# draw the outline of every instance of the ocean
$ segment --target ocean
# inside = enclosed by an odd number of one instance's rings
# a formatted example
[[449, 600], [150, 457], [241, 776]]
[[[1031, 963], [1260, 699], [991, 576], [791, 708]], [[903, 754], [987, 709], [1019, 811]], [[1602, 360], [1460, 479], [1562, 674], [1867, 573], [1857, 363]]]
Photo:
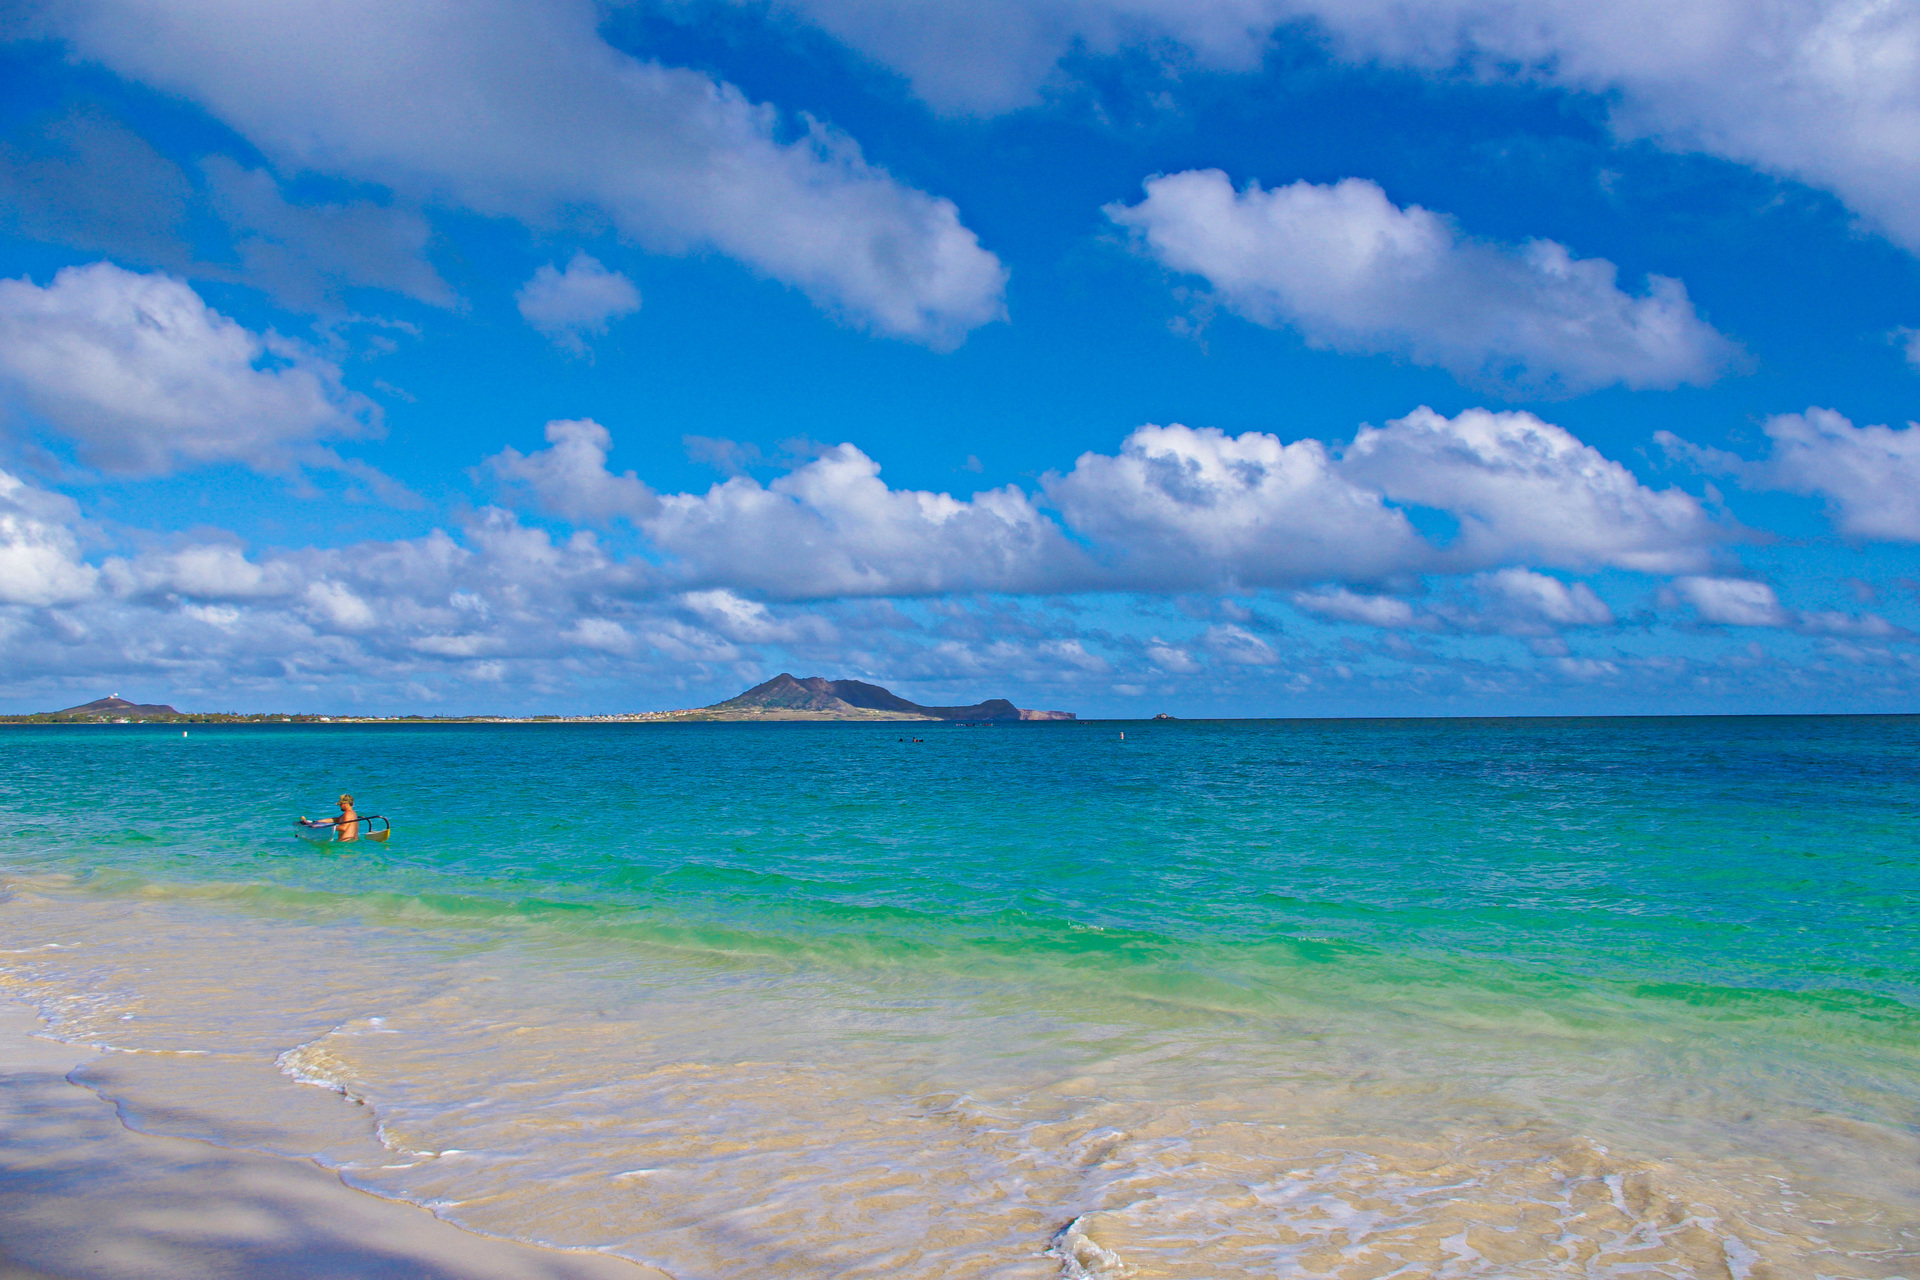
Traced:
[[[1920, 717], [1706, 718], [949, 724], [388, 725], [0, 728], [0, 995], [34, 1005], [58, 1038], [112, 1049], [77, 1073], [135, 1128], [320, 1161], [356, 1185], [485, 1233], [624, 1255], [680, 1277], [1920, 1277]], [[390, 843], [311, 846], [293, 837], [296, 815], [330, 816], [340, 790], [394, 824]]]

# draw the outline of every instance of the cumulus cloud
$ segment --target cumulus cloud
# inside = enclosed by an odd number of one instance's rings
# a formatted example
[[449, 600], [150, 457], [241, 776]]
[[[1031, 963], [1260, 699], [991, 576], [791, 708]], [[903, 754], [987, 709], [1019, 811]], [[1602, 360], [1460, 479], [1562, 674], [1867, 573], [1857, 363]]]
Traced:
[[[833, 447], [768, 483], [738, 474], [702, 493], [655, 494], [631, 472], [616, 477], [604, 467], [610, 436], [597, 422], [555, 422], [547, 427], [550, 447], [525, 456], [510, 448], [487, 462], [494, 473], [545, 511], [588, 526], [622, 517], [642, 532], [695, 586], [736, 587], [789, 599], [979, 591], [1038, 593], [1097, 589], [1145, 591], [1383, 582], [1397, 576], [1533, 565], [1581, 569], [1609, 566], [1664, 573], [1697, 570], [1728, 533], [1680, 490], [1655, 491], [1569, 433], [1528, 414], [1470, 410], [1450, 420], [1424, 408], [1383, 428], [1365, 428], [1341, 455], [1314, 438], [1285, 443], [1271, 434], [1149, 425], [1133, 431], [1115, 455], [1087, 452], [1068, 473], [1043, 476], [1043, 493], [1062, 518], [1056, 522], [1015, 485], [966, 498], [887, 486], [875, 461], [849, 443]], [[1446, 546], [1431, 542], [1393, 502], [1436, 508], [1458, 520], [1459, 531]]]
[[1178, 645], [1169, 643], [1156, 636], [1150, 639], [1144, 651], [1148, 660], [1158, 669], [1177, 674], [1191, 674], [1202, 669], [1188, 650]]
[[1837, 411], [1815, 407], [1802, 414], [1779, 415], [1768, 420], [1762, 429], [1773, 444], [1770, 456], [1756, 463], [1726, 452], [1694, 446], [1665, 431], [1656, 440], [1711, 471], [1733, 475], [1746, 487], [1824, 496], [1839, 531], [1856, 538], [1892, 541], [1920, 541], [1920, 424], [1909, 423], [1903, 430], [1881, 425], [1856, 427]]
[[[97, 569], [82, 562], [73, 528], [79, 516], [69, 501], [8, 477], [0, 477], [0, 652], [12, 686], [27, 680], [132, 670], [229, 687], [333, 684], [350, 694], [360, 686], [425, 681], [467, 687], [536, 665], [551, 674], [614, 652], [619, 631], [642, 637], [625, 650], [633, 664], [668, 663], [646, 637], [649, 625], [682, 630], [674, 650], [684, 656], [701, 628], [659, 595], [659, 577], [643, 563], [614, 560], [588, 533], [557, 540], [499, 510], [486, 510], [457, 535], [437, 530], [419, 539], [246, 555], [236, 546], [191, 544], [108, 558]], [[722, 636], [705, 632], [710, 650], [732, 648]]]
[[1387, 506], [1378, 492], [1349, 482], [1321, 441], [1306, 439], [1285, 445], [1273, 435], [1251, 431], [1240, 436], [1176, 425], [1140, 427], [1126, 438], [1118, 455], [1083, 454], [1068, 474], [1048, 476], [1044, 488], [1071, 526], [1107, 550], [1116, 578], [1136, 587], [1176, 588], [1223, 580], [1245, 586], [1274, 586], [1337, 578], [1373, 578], [1406, 569], [1424, 559], [1426, 545], [1403, 515]]
[[1254, 184], [1236, 193], [1225, 173], [1207, 169], [1151, 178], [1140, 204], [1108, 206], [1108, 217], [1135, 232], [1146, 249], [1165, 267], [1204, 278], [1224, 305], [1258, 324], [1294, 326], [1310, 344], [1348, 353], [1393, 353], [1479, 383], [1574, 394], [1617, 382], [1636, 389], [1710, 382], [1734, 354], [1733, 345], [1698, 318], [1680, 281], [1652, 275], [1643, 297], [1622, 292], [1610, 261], [1574, 258], [1563, 245], [1540, 239], [1516, 247], [1474, 240], [1459, 233], [1448, 219], [1415, 205], [1400, 209], [1372, 182], [1352, 178], [1328, 186], [1303, 181], [1267, 191]]
[[[1467, 571], [1526, 564], [1581, 569], [1608, 566], [1663, 573], [1700, 568], [1729, 531], [1713, 522], [1695, 499], [1677, 490], [1655, 491], [1562, 428], [1528, 414], [1470, 410], [1448, 419], [1424, 407], [1382, 428], [1365, 428], [1339, 456], [1313, 438], [1284, 444], [1275, 436], [1253, 431], [1234, 438], [1212, 429], [1148, 426], [1129, 434], [1118, 455], [1084, 454], [1070, 473], [1045, 478], [1046, 496], [1104, 560], [1111, 584], [1129, 589], [1178, 589], [1221, 584], [1258, 587], [1379, 581], [1407, 573]], [[1459, 521], [1458, 534], [1444, 548], [1426, 540], [1391, 502], [1440, 509]], [[1319, 598], [1326, 610], [1395, 609], [1378, 598], [1335, 595]]]
[[1356, 592], [1346, 587], [1327, 587], [1293, 594], [1289, 599], [1296, 607], [1324, 618], [1390, 630], [1419, 630], [1435, 632], [1475, 632], [1525, 636], [1545, 636], [1567, 628], [1610, 626], [1615, 620], [1613, 613], [1589, 585], [1515, 567], [1475, 575], [1464, 584], [1474, 603], [1443, 601], [1423, 606], [1392, 594]]
[[[1200, 611], [1202, 630], [1179, 636], [1137, 636], [1043, 602], [945, 600], [905, 606], [869, 601], [806, 605], [755, 597], [747, 586], [689, 585], [685, 566], [618, 558], [587, 530], [560, 537], [489, 508], [461, 528], [398, 541], [250, 554], [238, 545], [152, 537], [157, 547], [87, 565], [75, 504], [10, 476], [0, 476], [0, 690], [19, 710], [85, 700], [102, 677], [140, 679], [178, 705], [314, 709], [412, 709], [438, 697], [446, 710], [647, 709], [724, 697], [780, 668], [849, 670], [936, 703], [1007, 693], [1029, 704], [1087, 709], [1091, 692], [1123, 686], [1190, 698], [1271, 699], [1282, 686], [1297, 709], [1540, 709], [1520, 699], [1551, 694], [1560, 680], [1629, 678], [1644, 696], [1706, 698], [1686, 705], [1707, 709], [1732, 686], [1837, 690], [1869, 708], [1920, 687], [1913, 635], [1874, 616], [1794, 612], [1744, 580], [1684, 575], [1668, 599], [1722, 625], [1778, 626], [1825, 639], [1818, 670], [1783, 668], [1760, 652], [1704, 663], [1675, 655], [1574, 657], [1552, 631], [1605, 624], [1607, 609], [1581, 584], [1510, 567], [1439, 585], [1435, 598], [1367, 614], [1390, 632], [1363, 650], [1346, 641], [1320, 653], [1230, 601]], [[1414, 645], [1390, 633], [1401, 622], [1438, 633], [1495, 631], [1534, 637], [1534, 666], [1449, 653], [1444, 640]], [[1321, 603], [1399, 598], [1320, 588], [1298, 598]]]
[[550, 447], [525, 456], [510, 447], [486, 461], [494, 474], [509, 485], [523, 488], [541, 509], [577, 524], [603, 525], [617, 518], [636, 523], [658, 511], [658, 498], [631, 470], [616, 476], [605, 465], [611, 445], [611, 432], [595, 421], [584, 419], [550, 421], [543, 432]]
[[641, 309], [641, 298], [637, 289], [626, 275], [609, 269], [583, 251], [577, 251], [564, 269], [543, 264], [514, 296], [523, 319], [562, 348], [580, 355], [586, 351], [585, 337], [605, 334], [611, 321]]
[[1902, 629], [1873, 614], [1852, 615], [1837, 611], [1800, 612], [1783, 607], [1771, 585], [1755, 580], [1706, 576], [1690, 576], [1673, 580], [1667, 591], [1667, 602], [1689, 605], [1702, 621], [1723, 626], [1791, 629], [1809, 635], [1883, 638], [1906, 634]]
[[1474, 584], [1488, 603], [1489, 613], [1508, 630], [1517, 630], [1537, 621], [1553, 627], [1610, 626], [1615, 620], [1613, 613], [1588, 584], [1568, 581], [1515, 566], [1476, 576]]
[[134, 273], [105, 262], [62, 269], [44, 289], [27, 279], [0, 281], [0, 392], [76, 444], [83, 460], [109, 471], [157, 475], [184, 465], [237, 461], [263, 469], [282, 469], [321, 439], [367, 434], [377, 414], [371, 403], [341, 386], [339, 368], [302, 346], [271, 333], [256, 334], [211, 308], [185, 283], [167, 275]]
[[1831, 191], [1911, 250], [1920, 244], [1920, 10], [1879, 0], [1815, 0], [1788, 5], [1755, 0], [1706, 0], [1684, 5], [1642, 0], [1600, 5], [1564, 0], [1515, 5], [1508, 0], [991, 0], [961, 6], [936, 0], [784, 0], [783, 5], [905, 74], [924, 99], [945, 110], [988, 114], [1035, 103], [1064, 56], [1177, 48], [1172, 64], [1242, 72], [1257, 69], [1277, 30], [1307, 21], [1342, 59], [1416, 68], [1444, 78], [1504, 78], [1597, 95], [1608, 105], [1616, 134], [1726, 158]]
[[1430, 615], [1423, 615], [1407, 600], [1388, 594], [1358, 593], [1343, 586], [1293, 594], [1290, 598], [1295, 607], [1331, 620], [1392, 629], [1432, 626], [1437, 620]]
[[1671, 589], [1679, 599], [1692, 607], [1704, 621], [1726, 625], [1756, 627], [1784, 627], [1790, 623], [1790, 615], [1781, 605], [1773, 588], [1763, 582], [1741, 579], [1696, 576], [1676, 579]]
[[282, 560], [264, 565], [248, 559], [240, 547], [227, 544], [197, 544], [166, 551], [153, 551], [136, 558], [112, 557], [101, 566], [109, 592], [120, 597], [177, 596], [198, 601], [237, 601], [290, 596], [298, 591], [299, 577], [291, 563]]
[[778, 617], [764, 604], [724, 588], [682, 593], [677, 601], [699, 621], [729, 640], [746, 644], [790, 643], [801, 640], [827, 644], [836, 638], [835, 629], [823, 619], [813, 615]]
[[[1155, 426], [1132, 432], [1115, 455], [1089, 453], [1042, 483], [1059, 519], [1014, 485], [965, 497], [887, 486], [875, 461], [848, 443], [826, 449], [769, 482], [736, 475], [701, 492], [656, 494], [633, 473], [607, 470], [611, 433], [590, 419], [549, 422], [544, 449], [496, 454], [486, 465], [508, 490], [577, 526], [562, 537], [489, 507], [461, 529], [395, 542], [250, 554], [233, 542], [155, 538], [150, 549], [86, 563], [73, 503], [10, 478], [0, 488], [0, 641], [20, 674], [141, 667], [266, 681], [500, 684], [531, 696], [525, 673], [698, 670], [728, 681], [758, 674], [758, 654], [867, 654], [869, 643], [908, 645], [955, 680], [1017, 670], [1023, 679], [1178, 676], [1282, 666], [1276, 632], [1243, 607], [1208, 609], [1199, 635], [1138, 639], [1031, 625], [1014, 607], [991, 613], [946, 602], [925, 606], [925, 626], [871, 605], [835, 604], [840, 623], [794, 603], [876, 596], [1291, 587], [1302, 610], [1392, 630], [1549, 636], [1569, 628], [1607, 626], [1613, 615], [1592, 589], [1524, 566], [1692, 564], [1720, 534], [1684, 496], [1656, 493], [1558, 428], [1523, 414], [1468, 413], [1449, 420], [1425, 410], [1361, 435], [1342, 453], [1316, 441]], [[1804, 633], [1855, 637], [1904, 635], [1875, 618], [1780, 612], [1784, 624]], [[1730, 620], [1734, 589], [1695, 571], [1673, 590], [1705, 619]], [[1460, 533], [1444, 546], [1423, 537], [1394, 502], [1416, 502], [1453, 513]], [[616, 556], [588, 526], [624, 520], [646, 541], [645, 556]], [[1426, 601], [1405, 598], [1405, 584], [1419, 576], [1463, 574]], [[1286, 680], [1305, 680], [1288, 649]]]
[[86, 599], [94, 593], [99, 571], [85, 563], [71, 526], [79, 520], [76, 506], [64, 496], [37, 489], [10, 473], [0, 470], [0, 604], [42, 606], [64, 604]]
[[[659, 690], [694, 680], [716, 680], [726, 694], [765, 676], [771, 647], [808, 666], [839, 661], [839, 634], [830, 620], [793, 605], [773, 605], [721, 588], [686, 591], [642, 561], [615, 558], [588, 532], [559, 538], [488, 508], [463, 528], [407, 540], [249, 554], [236, 545], [185, 542], [85, 565], [75, 532], [80, 516], [70, 500], [0, 474], [0, 663], [7, 695], [128, 671], [164, 681], [192, 704], [191, 689], [252, 690], [272, 705], [332, 703], [369, 696], [413, 706], [443, 690], [511, 702], [547, 699], [576, 706], [582, 680], [633, 679], [650, 690], [638, 710], [661, 706]], [[1020, 645], [1029, 662], [1053, 670], [1080, 670], [1097, 656]], [[874, 661], [886, 664], [908, 626], [868, 628], [860, 643]]]
[[379, 183], [457, 208], [551, 226], [583, 209], [608, 219], [622, 234], [659, 250], [682, 251], [710, 246], [881, 333], [942, 345], [1001, 315], [1005, 270], [961, 222], [952, 203], [909, 187], [864, 158], [854, 140], [816, 121], [787, 141], [777, 112], [702, 74], [627, 57], [599, 38], [600, 10], [588, 0], [437, 0], [403, 5], [357, 0], [54, 0], [39, 9], [39, 30], [64, 39], [79, 56], [206, 107], [284, 167]]
[[880, 466], [852, 444], [841, 444], [767, 484], [739, 475], [711, 487], [706, 493], [661, 495], [658, 513], [642, 523], [648, 537], [699, 579], [791, 599], [859, 595], [914, 595], [961, 591], [1060, 590], [1080, 573], [1081, 557], [1060, 530], [1015, 485], [986, 491], [964, 501], [943, 493], [892, 489], [879, 477]]
[[[788, 600], [873, 595], [920, 595], [959, 591], [1046, 591], [1091, 582], [1091, 568], [1059, 528], [1015, 485], [987, 491], [963, 500], [938, 492], [893, 489], [879, 478], [880, 465], [850, 443], [822, 449], [818, 456], [764, 485], [748, 475], [735, 475], [702, 493], [655, 494], [631, 472], [616, 477], [605, 466], [611, 433], [594, 421], [548, 423], [549, 448], [525, 456], [509, 447], [486, 464], [505, 482], [528, 493], [539, 508], [578, 524], [600, 524], [621, 517], [642, 531], [692, 585], [749, 590]], [[728, 596], [696, 591], [686, 597], [689, 607], [716, 610]], [[729, 626], [744, 626], [736, 609]]]
[[1216, 658], [1231, 665], [1260, 667], [1273, 666], [1279, 662], [1279, 655], [1270, 643], [1240, 625], [1223, 623], [1211, 626], [1202, 633], [1201, 642]]
[[1710, 548], [1729, 534], [1712, 521], [1696, 499], [1676, 489], [1654, 490], [1643, 485], [1627, 470], [1561, 428], [1528, 413], [1469, 409], [1449, 419], [1424, 406], [1384, 428], [1363, 428], [1341, 458], [1341, 473], [1356, 483], [1374, 486], [1393, 501], [1435, 508], [1454, 514], [1461, 526], [1445, 558], [1456, 569], [1516, 563], [1582, 568], [1607, 565], [1646, 572], [1682, 572], [1703, 566]]

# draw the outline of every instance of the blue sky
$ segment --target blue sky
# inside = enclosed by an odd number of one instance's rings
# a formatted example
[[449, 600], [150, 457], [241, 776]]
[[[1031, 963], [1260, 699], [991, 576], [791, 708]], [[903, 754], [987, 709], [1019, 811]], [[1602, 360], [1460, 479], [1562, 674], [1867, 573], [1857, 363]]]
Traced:
[[317, 0], [46, 0], [0, 10], [0, 704], [38, 710], [114, 692], [198, 709], [469, 712], [650, 710], [712, 701], [780, 670], [872, 679], [933, 703], [999, 696], [1093, 716], [1912, 711], [1920, 706], [1920, 341], [1920, 9], [1904, 4], [1509, 5], [1491, 0], [1005, 0], [966, 6], [875, 0], [319, 4]]

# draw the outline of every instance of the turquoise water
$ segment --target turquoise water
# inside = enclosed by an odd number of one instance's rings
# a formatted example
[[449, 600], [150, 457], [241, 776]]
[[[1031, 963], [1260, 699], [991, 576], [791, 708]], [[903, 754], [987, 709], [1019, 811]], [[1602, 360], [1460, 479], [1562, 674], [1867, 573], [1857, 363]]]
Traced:
[[[1563, 1214], [1509, 1258], [1405, 1207], [1398, 1227], [1336, 1215], [1411, 1179], [1446, 1145], [1486, 1216], [1548, 1201], [1504, 1186], [1517, 1160], [1553, 1163], [1556, 1188], [1623, 1177], [1663, 1178], [1731, 1223], [1708, 1266], [1667, 1226], [1634, 1255], [1630, 1222], [1592, 1246], [1623, 1274], [1765, 1274], [1767, 1239], [1826, 1240], [1822, 1275], [1916, 1275], [1912, 1162], [1920, 1126], [1920, 717], [953, 725], [385, 726], [0, 729], [0, 859], [18, 883], [6, 934], [13, 983], [71, 1035], [124, 1047], [279, 1056], [361, 1019], [415, 1010], [406, 1060], [354, 1059], [352, 1092], [400, 1127], [497, 1134], [553, 1102], [449, 1103], [460, 1079], [563, 1079], [570, 1099], [606, 1074], [777, 1060], [832, 1098], [816, 1124], [859, 1147], [877, 1109], [972, 1098], [1024, 1146], [984, 1150], [968, 1188], [1026, 1179], [1020, 1218], [936, 1258], [834, 1253], [814, 1233], [884, 1237], [887, 1225], [789, 1225], [815, 1254], [767, 1235], [759, 1271], [692, 1237], [663, 1192], [624, 1219], [620, 1250], [680, 1274], [774, 1274], [776, 1253], [795, 1274], [1016, 1274], [1388, 1274], [1296, 1242], [1342, 1228], [1344, 1247], [1386, 1249], [1414, 1274], [1576, 1274]], [[479, 1224], [528, 1238], [609, 1248], [623, 1209], [579, 1188]], [[340, 789], [395, 824], [390, 844], [315, 848], [292, 839], [293, 816], [329, 814]], [[724, 1169], [706, 1154], [687, 1204], [764, 1206], [786, 1172], [730, 1153]], [[275, 981], [286, 1005], [209, 995], [208, 956], [295, 966]], [[1130, 1143], [1179, 1122], [1186, 1155], [1066, 1157], [1124, 1106]], [[603, 1128], [672, 1109], [652, 1093], [568, 1105], [569, 1124]], [[1313, 1178], [1313, 1204], [1270, 1192], [1334, 1149], [1371, 1164]], [[504, 1019], [539, 1027], [540, 1057], [464, 1040]], [[568, 1140], [568, 1170], [631, 1154], [623, 1137]], [[375, 1188], [422, 1202], [465, 1202], [438, 1183]], [[281, 1076], [343, 1083], [282, 1061]]]

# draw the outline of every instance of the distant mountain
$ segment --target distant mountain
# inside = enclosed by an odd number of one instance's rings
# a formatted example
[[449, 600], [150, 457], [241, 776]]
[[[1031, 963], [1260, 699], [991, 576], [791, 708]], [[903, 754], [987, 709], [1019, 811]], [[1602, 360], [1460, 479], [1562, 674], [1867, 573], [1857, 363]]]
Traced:
[[879, 686], [855, 680], [827, 680], [821, 677], [799, 678], [783, 673], [735, 697], [702, 709], [700, 713], [719, 718], [750, 718], [880, 720], [900, 719], [999, 722], [1030, 720], [1073, 720], [1074, 713], [1024, 710], [1004, 699], [993, 699], [969, 706], [926, 706], [908, 701]]
[[137, 704], [112, 695], [89, 703], [50, 714], [53, 719], [78, 721], [93, 720], [141, 720], [179, 717], [180, 713], [169, 705], [151, 704]]

